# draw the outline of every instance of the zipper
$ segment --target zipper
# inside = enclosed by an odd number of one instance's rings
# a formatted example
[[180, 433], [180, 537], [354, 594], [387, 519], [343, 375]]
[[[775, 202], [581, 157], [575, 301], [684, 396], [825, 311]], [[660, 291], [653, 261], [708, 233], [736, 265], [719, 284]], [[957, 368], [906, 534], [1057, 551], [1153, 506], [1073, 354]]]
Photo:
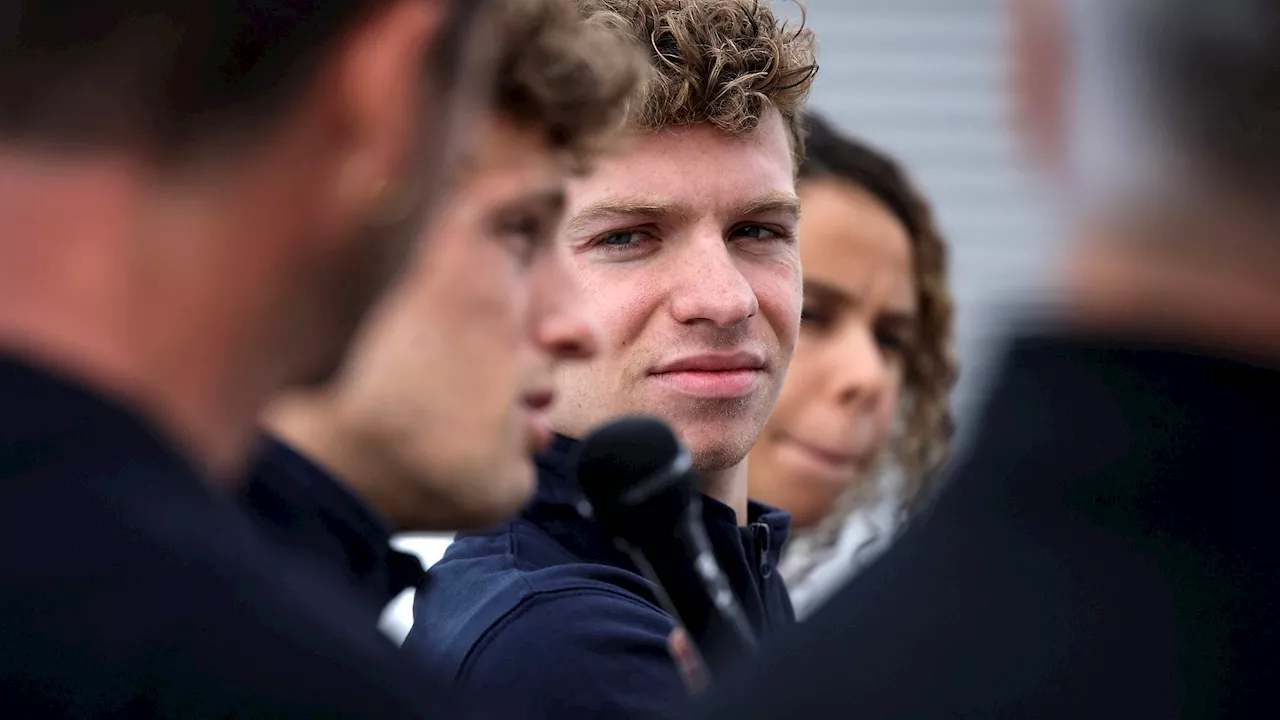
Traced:
[[759, 572], [761, 577], [767, 579], [773, 574], [773, 567], [769, 558], [771, 539], [769, 526], [763, 522], [757, 522], [750, 525], [754, 540], [755, 558]]

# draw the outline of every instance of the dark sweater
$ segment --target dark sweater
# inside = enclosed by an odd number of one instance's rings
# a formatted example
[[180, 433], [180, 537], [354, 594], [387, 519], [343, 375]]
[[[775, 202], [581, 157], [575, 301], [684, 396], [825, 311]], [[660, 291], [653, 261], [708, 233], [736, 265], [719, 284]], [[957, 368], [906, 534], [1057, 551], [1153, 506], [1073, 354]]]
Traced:
[[6, 717], [359, 718], [435, 718], [442, 693], [405, 665], [395, 647], [364, 619], [364, 613], [346, 589], [278, 552], [230, 498], [215, 493], [157, 429], [125, 407], [21, 362], [0, 358], [0, 648], [0, 705]]
[[[533, 504], [520, 517], [490, 531], [462, 535], [430, 571], [427, 584], [419, 590], [414, 609], [415, 623], [404, 648], [430, 657], [434, 665], [451, 674], [464, 693], [499, 699], [524, 718], [667, 718], [683, 709], [690, 700], [666, 646], [675, 621], [657, 605], [652, 586], [596, 522], [585, 519], [578, 509], [585, 499], [568, 469], [576, 442], [559, 437], [553, 447], [538, 457], [539, 489]], [[792, 626], [795, 619], [781, 577], [774, 571], [790, 525], [787, 513], [752, 503], [748, 527], [739, 527], [732, 509], [706, 497], [703, 518], [714, 550], [756, 631], [763, 635]]]
[[1029, 337], [1016, 343], [984, 412], [976, 441], [936, 503], [881, 560], [865, 571], [761, 664], [722, 686], [697, 717], [730, 720], [794, 718], [1203, 718], [1276, 716], [1280, 639], [1280, 549], [1273, 523], [1280, 503], [1280, 370], [1119, 337], [1095, 339], [1059, 335]]
[[243, 507], [266, 528], [268, 535], [283, 544], [299, 562], [312, 565], [320, 572], [329, 574], [352, 591], [366, 607], [371, 623], [375, 624], [388, 604], [403, 591], [420, 583], [425, 572], [418, 557], [393, 549], [390, 530], [378, 514], [329, 472], [278, 439], [266, 437], [241, 497]]

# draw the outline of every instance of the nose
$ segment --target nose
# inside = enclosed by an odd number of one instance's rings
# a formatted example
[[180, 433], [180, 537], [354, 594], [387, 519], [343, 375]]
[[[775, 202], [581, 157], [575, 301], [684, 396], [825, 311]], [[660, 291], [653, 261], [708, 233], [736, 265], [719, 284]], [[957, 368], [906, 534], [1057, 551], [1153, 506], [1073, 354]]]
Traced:
[[695, 239], [683, 248], [677, 266], [671, 270], [675, 285], [671, 298], [671, 310], [676, 320], [682, 323], [709, 323], [719, 328], [732, 328], [744, 322], [759, 311], [758, 300], [754, 290], [736, 263], [725, 240], [717, 234]]
[[548, 255], [534, 281], [532, 303], [535, 342], [540, 349], [556, 360], [584, 360], [595, 356], [599, 347], [599, 329], [596, 321], [583, 302], [578, 284], [569, 269], [570, 260], [567, 251], [557, 251]]
[[829, 372], [831, 393], [842, 407], [853, 409], [875, 403], [886, 390], [888, 381], [888, 370], [885, 355], [875, 337], [873, 329], [862, 323], [845, 329], [839, 342], [833, 343], [828, 349], [827, 365]]

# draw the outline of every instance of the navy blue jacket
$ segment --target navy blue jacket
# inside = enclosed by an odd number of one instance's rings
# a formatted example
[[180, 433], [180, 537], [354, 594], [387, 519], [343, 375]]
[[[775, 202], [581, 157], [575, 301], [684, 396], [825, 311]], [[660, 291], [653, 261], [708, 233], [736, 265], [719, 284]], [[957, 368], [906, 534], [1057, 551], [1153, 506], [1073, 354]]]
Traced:
[[357, 601], [343, 588], [280, 553], [231, 498], [215, 493], [161, 432], [131, 410], [22, 362], [0, 358], [0, 649], [0, 707], [6, 717], [357, 718], [431, 718], [442, 693], [406, 664], [394, 645], [366, 621]]
[[726, 680], [696, 717], [726, 720], [941, 718], [1231, 718], [1280, 716], [1275, 689], [1280, 676], [1280, 545], [1275, 528], [1280, 486], [1280, 362], [1265, 366], [1160, 346], [1147, 339], [1060, 335], [1023, 338], [1016, 344], [987, 404], [972, 447], [930, 512], [918, 518], [892, 548], [748, 672]]
[[284, 545], [302, 563], [310, 564], [319, 572], [328, 574], [355, 594], [368, 612], [368, 618], [374, 625], [388, 604], [407, 588], [416, 587], [422, 580], [424, 569], [416, 556], [396, 550], [391, 544], [391, 532], [383, 520], [339, 480], [285, 443], [273, 437], [266, 437], [242, 493], [242, 504], [248, 513], [261, 522], [269, 535]]
[[[597, 523], [584, 518], [579, 509], [585, 500], [568, 467], [577, 442], [561, 437], [538, 458], [539, 489], [534, 502], [520, 517], [490, 531], [461, 535], [429, 572], [427, 584], [418, 591], [414, 609], [415, 622], [404, 648], [427, 655], [435, 666], [450, 672], [463, 693], [498, 699], [523, 718], [669, 718], [687, 706], [690, 699], [666, 647], [675, 621], [658, 606], [651, 585]], [[739, 527], [731, 508], [706, 497], [703, 518], [715, 552], [754, 627], [762, 636], [795, 623], [785, 586], [775, 569], [791, 522], [787, 513], [752, 503], [747, 527]]]

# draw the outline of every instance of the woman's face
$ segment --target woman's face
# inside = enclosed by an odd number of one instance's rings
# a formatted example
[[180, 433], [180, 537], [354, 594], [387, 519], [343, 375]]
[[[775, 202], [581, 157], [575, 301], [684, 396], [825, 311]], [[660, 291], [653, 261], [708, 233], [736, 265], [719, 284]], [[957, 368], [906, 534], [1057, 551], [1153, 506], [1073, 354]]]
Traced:
[[780, 399], [749, 458], [751, 497], [790, 511], [797, 527], [813, 526], [831, 511], [839, 496], [859, 483], [871, 481], [867, 474], [888, 443], [900, 405], [906, 353], [914, 346], [916, 299], [911, 244], [906, 229], [886, 206], [857, 186], [834, 178], [803, 181], [798, 189], [804, 211], [798, 227], [805, 288], [800, 338]]

